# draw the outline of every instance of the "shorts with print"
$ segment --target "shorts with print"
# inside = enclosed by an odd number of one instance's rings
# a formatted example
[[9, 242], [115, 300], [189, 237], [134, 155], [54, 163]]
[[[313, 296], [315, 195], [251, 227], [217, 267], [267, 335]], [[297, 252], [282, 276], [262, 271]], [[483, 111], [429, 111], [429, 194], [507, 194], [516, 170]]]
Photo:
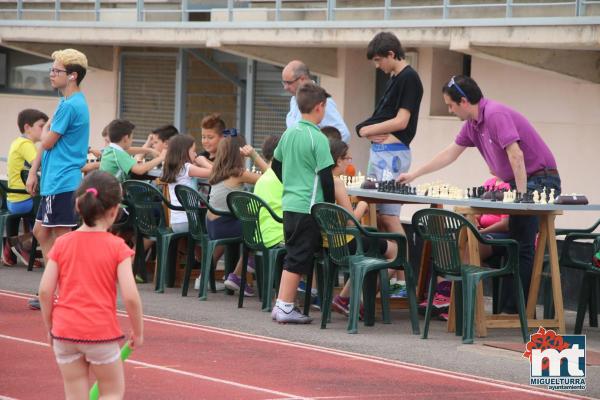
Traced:
[[75, 210], [74, 196], [75, 192], [73, 191], [52, 195], [42, 196], [36, 217], [36, 221], [40, 221], [44, 227], [72, 227], [77, 226], [79, 218]]
[[[372, 143], [370, 153], [367, 176], [379, 181], [391, 180], [397, 178], [400, 174], [408, 171], [411, 163], [411, 151], [405, 144], [401, 143], [379, 144]], [[377, 210], [380, 214], [387, 215], [391, 215], [400, 216], [400, 204], [377, 204]]]
[[84, 356], [86, 361], [91, 364], [99, 365], [112, 363], [120, 358], [120, 349], [118, 341], [114, 341], [99, 343], [82, 343], [53, 339], [53, 348], [55, 355], [58, 364], [67, 364], [75, 361]]

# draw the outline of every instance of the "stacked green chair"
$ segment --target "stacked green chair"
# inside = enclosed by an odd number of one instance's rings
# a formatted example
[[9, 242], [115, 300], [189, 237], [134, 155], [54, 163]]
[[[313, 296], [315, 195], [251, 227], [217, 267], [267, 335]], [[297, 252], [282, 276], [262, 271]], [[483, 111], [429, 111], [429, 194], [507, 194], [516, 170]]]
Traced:
[[[407, 240], [403, 235], [392, 233], [372, 232], [363, 228], [353, 215], [340, 206], [327, 203], [319, 203], [312, 206], [311, 213], [322, 231], [327, 237], [328, 247], [323, 249], [325, 288], [323, 300], [321, 328], [325, 328], [328, 320], [330, 311], [327, 305], [331, 304], [333, 293], [333, 286], [338, 273], [338, 269], [349, 273], [351, 284], [350, 311], [347, 333], [357, 333], [360, 301], [362, 290], [365, 312], [364, 321], [366, 326], [374, 325], [375, 303], [377, 291], [377, 279], [379, 275], [381, 287], [381, 300], [384, 323], [390, 323], [389, 308], [389, 291], [388, 268], [404, 270], [409, 301], [409, 308], [413, 334], [419, 334], [416, 292], [416, 283], [413, 270], [406, 257]], [[398, 247], [397, 257], [391, 261], [384, 259], [382, 255], [377, 254], [378, 247], [376, 242], [380, 239], [395, 241]], [[355, 254], [350, 254], [348, 243], [349, 235], [355, 237], [357, 245]], [[363, 238], [369, 240], [370, 245], [368, 254], [363, 251]]]
[[[9, 212], [7, 208], [7, 194], [12, 193], [27, 194], [27, 191], [19, 189], [12, 189], [8, 187], [7, 181], [3, 180], [0, 180], [0, 232], [3, 236], [5, 227], [9, 224], [17, 222], [23, 219], [29, 219], [34, 220], [39, 206], [40, 198], [39, 196], [33, 196], [33, 206], [31, 212], [15, 214]], [[32, 242], [28, 266], [28, 271], [32, 271], [35, 259], [36, 250], [38, 243], [34, 235], [32, 238]], [[0, 240], [0, 254], [3, 253], [4, 240]]]
[[[526, 343], [528, 330], [524, 295], [518, 269], [518, 243], [511, 239], [485, 239], [470, 222], [460, 215], [446, 210], [445, 209], [422, 209], [414, 214], [412, 220], [413, 229], [424, 239], [431, 242], [432, 250], [432, 266], [428, 294], [428, 303], [426, 311], [423, 338], [427, 338], [432, 309], [432, 303], [438, 275], [455, 283], [456, 335], [462, 335], [463, 343], [468, 344], [473, 343], [475, 309], [477, 285], [481, 279], [512, 275], [518, 292], [518, 306], [522, 337]], [[459, 236], [464, 229], [470, 230], [478, 241], [483, 244], [504, 247], [507, 251], [502, 264], [498, 269], [465, 264], [461, 260], [461, 253], [459, 249]]]
[[171, 271], [169, 278], [169, 286], [172, 286], [174, 279], [174, 263], [169, 269], [169, 260], [174, 261], [177, 257], [169, 257], [169, 251], [171, 243], [188, 234], [187, 232], [174, 233], [166, 224], [166, 220], [163, 205], [173, 210], [183, 211], [183, 208], [174, 206], [163, 197], [162, 193], [153, 186], [145, 182], [132, 180], [123, 182], [124, 198], [134, 211], [134, 225], [136, 232], [136, 244], [135, 265], [143, 264], [145, 255], [143, 245], [143, 237], [156, 237], [157, 261], [155, 273], [155, 291], [162, 293], [167, 282], [167, 272]]
[[[209, 203], [208, 198], [194, 189], [184, 185], [175, 185], [175, 193], [188, 218], [189, 231], [188, 258], [190, 253], [193, 255], [193, 249], [196, 244], [200, 244], [202, 251], [202, 255], [199, 296], [200, 300], [206, 300], [209, 280], [210, 279], [213, 292], [215, 292], [213, 254], [216, 247], [222, 245], [227, 247], [225, 262], [225, 273], [231, 272], [237, 260], [232, 257], [227, 257], [227, 253], [232, 254], [242, 243], [241, 237], [214, 240], [210, 240], [208, 234], [205, 221], [207, 211], [211, 211], [213, 214], [223, 216], [232, 214], [228, 212], [214, 209]], [[187, 295], [192, 266], [192, 263], [187, 262], [182, 293], [183, 297]]]
[[591, 327], [598, 327], [598, 304], [600, 293], [600, 269], [594, 266], [591, 258], [584, 260], [576, 258], [573, 253], [573, 249], [576, 243], [581, 240], [588, 241], [593, 239], [593, 253], [600, 251], [600, 233], [593, 233], [600, 224], [600, 218], [591, 227], [583, 229], [556, 229], [556, 235], [566, 235], [561, 250], [559, 266], [577, 269], [583, 272], [581, 288], [579, 292], [579, 296], [574, 334], [581, 334], [585, 315], [589, 307], [589, 322]]
[[[259, 221], [261, 210], [268, 212], [271, 218], [278, 222], [282, 223], [283, 221], [261, 198], [249, 192], [235, 191], [227, 195], [227, 203], [229, 208], [236, 218], [241, 221], [242, 229], [242, 237], [244, 246], [243, 255], [243, 269], [241, 281], [243, 287], [246, 283], [246, 269], [248, 253], [250, 251], [254, 252], [256, 257], [260, 257], [261, 261], [260, 268], [256, 269], [258, 278], [263, 311], [271, 311], [272, 307], [272, 302], [273, 288], [276, 274], [276, 270], [281, 270], [283, 257], [285, 254], [285, 247], [277, 246], [269, 248], [265, 246], [263, 239]], [[243, 291], [240, 290], [240, 294], [238, 304], [239, 308], [243, 306]]]

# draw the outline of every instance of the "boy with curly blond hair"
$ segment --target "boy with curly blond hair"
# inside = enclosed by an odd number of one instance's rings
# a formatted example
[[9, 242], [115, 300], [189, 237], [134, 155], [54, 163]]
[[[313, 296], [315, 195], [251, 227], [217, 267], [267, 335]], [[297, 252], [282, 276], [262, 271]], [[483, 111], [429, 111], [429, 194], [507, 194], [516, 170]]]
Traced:
[[[41, 165], [41, 181], [39, 185], [41, 200], [33, 232], [39, 243], [45, 260], [57, 237], [69, 232], [78, 222], [74, 201], [74, 193], [82, 181], [81, 168], [86, 164], [89, 141], [89, 111], [85, 97], [79, 87], [87, 72], [88, 62], [84, 54], [74, 49], [64, 49], [52, 53], [53, 64], [49, 71], [51, 86], [60, 91], [63, 96], [51, 119], [45, 124], [42, 132], [41, 145], [42, 150], [33, 162], [26, 185], [28, 192], [33, 195], [38, 190], [38, 170]], [[31, 308], [39, 308], [39, 302], [30, 302]]]

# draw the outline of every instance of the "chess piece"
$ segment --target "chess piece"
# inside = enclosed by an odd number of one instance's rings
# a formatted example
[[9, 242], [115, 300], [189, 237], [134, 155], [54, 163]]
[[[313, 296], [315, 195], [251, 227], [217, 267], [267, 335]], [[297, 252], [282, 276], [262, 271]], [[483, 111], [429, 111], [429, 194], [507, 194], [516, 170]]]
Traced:
[[540, 195], [538, 191], [536, 189], [533, 193], [533, 201], [535, 204], [539, 204], [540, 202]]
[[540, 204], [547, 204], [547, 200], [546, 187], [544, 187], [541, 193], [540, 198]]
[[550, 195], [548, 203], [550, 204], [554, 204], [555, 200], [555, 190], [553, 187], [550, 191]]

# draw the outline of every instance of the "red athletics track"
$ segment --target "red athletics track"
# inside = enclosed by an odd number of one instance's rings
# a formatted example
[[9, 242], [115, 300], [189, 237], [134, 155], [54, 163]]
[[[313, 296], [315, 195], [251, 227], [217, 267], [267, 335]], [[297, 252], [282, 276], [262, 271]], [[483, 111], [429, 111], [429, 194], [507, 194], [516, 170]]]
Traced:
[[[560, 393], [538, 390], [525, 386], [429, 368], [416, 365], [220, 329], [147, 316], [145, 320], [145, 344], [126, 361], [127, 399], [289, 399], [437, 399], [441, 395], [446, 399], [486, 399], [579, 398]], [[63, 399], [62, 381], [52, 353], [46, 342], [40, 312], [27, 310], [26, 301], [31, 296], [0, 290], [0, 398], [21, 399]], [[121, 322], [126, 329], [128, 319], [121, 314]]]

